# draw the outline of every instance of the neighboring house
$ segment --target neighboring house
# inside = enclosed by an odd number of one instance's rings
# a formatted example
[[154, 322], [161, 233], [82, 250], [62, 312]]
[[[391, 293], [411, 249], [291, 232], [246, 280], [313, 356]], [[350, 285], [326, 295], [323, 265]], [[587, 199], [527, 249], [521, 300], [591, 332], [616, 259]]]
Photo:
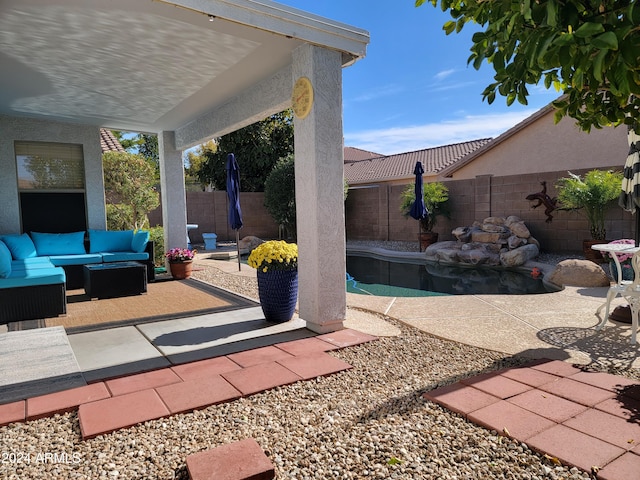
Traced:
[[358, 161], [385, 156], [378, 153], [368, 151], [353, 147], [348, 147], [344, 147], [344, 159], [345, 163]]
[[125, 153], [125, 150], [117, 139], [114, 135], [110, 129], [100, 128], [100, 141], [102, 153], [110, 151], [121, 152]]

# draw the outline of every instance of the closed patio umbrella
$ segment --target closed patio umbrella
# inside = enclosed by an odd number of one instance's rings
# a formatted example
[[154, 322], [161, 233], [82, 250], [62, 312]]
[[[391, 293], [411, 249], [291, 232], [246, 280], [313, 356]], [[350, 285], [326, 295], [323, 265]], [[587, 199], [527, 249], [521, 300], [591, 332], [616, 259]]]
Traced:
[[619, 197], [619, 205], [624, 209], [635, 214], [636, 217], [634, 238], [637, 246], [640, 241], [640, 211], [637, 210], [640, 206], [640, 136], [634, 130], [630, 128], [628, 134], [629, 151], [623, 173], [622, 190]]
[[236, 231], [236, 239], [238, 264], [239, 272], [241, 269], [241, 262], [239, 244], [239, 230], [243, 225], [239, 194], [240, 193], [239, 174], [239, 168], [233, 153], [227, 155], [226, 169], [227, 173], [226, 182], [226, 186], [229, 203], [228, 221], [231, 228]]
[[411, 217], [417, 220], [420, 220], [428, 217], [429, 213], [426, 208], [424, 201], [423, 179], [422, 175], [424, 171], [422, 163], [417, 161], [414, 169], [415, 181], [415, 199], [409, 213]]

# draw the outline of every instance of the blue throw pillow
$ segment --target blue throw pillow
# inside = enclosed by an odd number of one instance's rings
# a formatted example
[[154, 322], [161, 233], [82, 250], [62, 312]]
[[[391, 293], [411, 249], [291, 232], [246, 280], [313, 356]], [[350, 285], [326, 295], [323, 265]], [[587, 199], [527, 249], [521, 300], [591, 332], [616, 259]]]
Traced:
[[9, 249], [4, 242], [0, 241], [0, 278], [6, 278], [10, 275], [11, 271], [11, 267], [12, 255]]
[[84, 231], [70, 233], [49, 233], [31, 232], [31, 236], [37, 252], [38, 256], [59, 255], [86, 254], [84, 243]]
[[140, 230], [134, 234], [133, 239], [131, 245], [131, 250], [136, 253], [141, 253], [145, 251], [147, 244], [149, 240], [150, 236], [149, 232]]
[[31, 238], [28, 234], [24, 233], [23, 234], [5, 235], [0, 238], [11, 253], [13, 259], [20, 260], [37, 256], [36, 248]]
[[118, 252], [131, 251], [133, 236], [133, 230], [117, 231], [89, 230], [90, 253], [113, 252]]

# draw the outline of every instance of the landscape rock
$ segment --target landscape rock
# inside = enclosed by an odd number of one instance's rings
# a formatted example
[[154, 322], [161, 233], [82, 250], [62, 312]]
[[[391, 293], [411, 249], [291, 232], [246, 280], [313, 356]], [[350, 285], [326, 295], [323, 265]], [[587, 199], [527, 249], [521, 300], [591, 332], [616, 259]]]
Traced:
[[530, 238], [531, 234], [529, 230], [524, 223], [525, 222], [519, 221], [521, 222], [515, 222], [511, 223], [508, 227], [514, 235], [525, 239]]
[[523, 265], [528, 261], [538, 256], [539, 252], [538, 247], [532, 244], [528, 244], [520, 247], [500, 254], [500, 261], [503, 266], [508, 267], [513, 267]]
[[264, 240], [254, 236], [247, 236], [242, 238], [242, 239], [238, 241], [238, 248], [241, 254], [245, 254], [249, 253], [260, 244], [264, 243]]
[[556, 267], [546, 278], [547, 281], [561, 287], [565, 286], [588, 287], [604, 287], [610, 285], [610, 279], [601, 267], [592, 261], [576, 259], [569, 259], [560, 262]]

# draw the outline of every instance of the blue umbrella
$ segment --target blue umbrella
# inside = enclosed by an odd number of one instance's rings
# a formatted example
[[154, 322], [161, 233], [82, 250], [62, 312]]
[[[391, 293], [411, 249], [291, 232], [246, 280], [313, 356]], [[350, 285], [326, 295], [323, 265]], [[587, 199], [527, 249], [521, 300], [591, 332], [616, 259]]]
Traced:
[[421, 162], [417, 161], [413, 174], [414, 173], [416, 177], [415, 182], [415, 200], [410, 210], [409, 215], [415, 219], [418, 220], [424, 219], [428, 217], [429, 213], [426, 208], [424, 201], [423, 179], [422, 175], [424, 172]]
[[239, 271], [241, 270], [239, 244], [239, 229], [243, 226], [242, 215], [239, 196], [240, 191], [239, 172], [239, 168], [233, 153], [227, 155], [226, 171], [227, 169], [226, 186], [229, 203], [228, 221], [231, 228], [236, 231], [236, 242], [238, 253], [238, 263]]

